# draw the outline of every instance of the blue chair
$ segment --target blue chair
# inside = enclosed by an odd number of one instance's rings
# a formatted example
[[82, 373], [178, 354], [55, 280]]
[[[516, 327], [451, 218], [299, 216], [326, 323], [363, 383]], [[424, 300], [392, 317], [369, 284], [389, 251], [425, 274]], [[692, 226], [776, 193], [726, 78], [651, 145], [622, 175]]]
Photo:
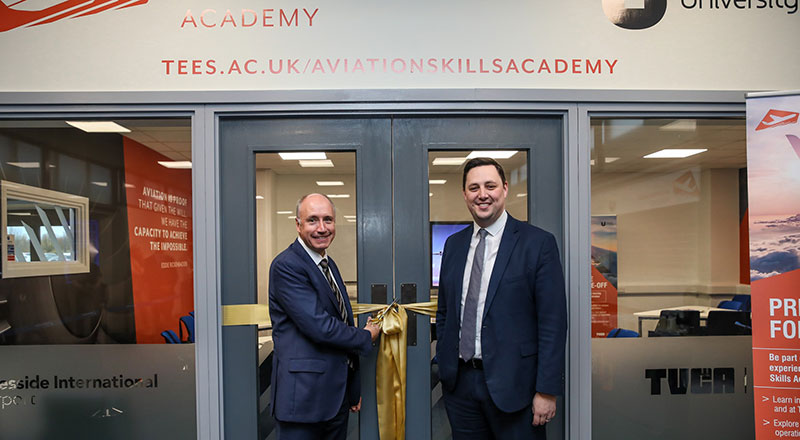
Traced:
[[615, 328], [608, 333], [607, 338], [625, 338], [640, 337], [639, 333], [635, 331], [621, 328]]
[[744, 311], [743, 309], [744, 305], [741, 302], [732, 300], [723, 300], [725, 301], [721, 301], [718, 305], [717, 308], [740, 311]]
[[174, 331], [170, 330], [166, 330], [161, 333], [162, 338], [163, 336], [164, 338], [166, 343], [171, 344], [179, 344], [182, 342], [181, 341]]
[[743, 307], [743, 308], [739, 310], [749, 312], [751, 311], [751, 295], [747, 294], [739, 294], [734, 296], [731, 301], [738, 301], [742, 303]]
[[[195, 319], [191, 314], [180, 317], [179, 331], [180, 335], [179, 341], [183, 342], [190, 343], [195, 343], [194, 325]], [[183, 334], [185, 328], [187, 337], [185, 340]]]

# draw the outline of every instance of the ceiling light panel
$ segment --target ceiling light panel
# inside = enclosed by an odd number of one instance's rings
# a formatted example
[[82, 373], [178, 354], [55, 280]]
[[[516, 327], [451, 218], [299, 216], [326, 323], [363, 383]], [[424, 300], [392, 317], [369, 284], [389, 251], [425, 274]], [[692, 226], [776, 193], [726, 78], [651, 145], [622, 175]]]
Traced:
[[167, 168], [174, 169], [191, 169], [192, 165], [190, 161], [158, 161], [158, 164]]
[[468, 159], [465, 157], [438, 157], [433, 160], [432, 165], [437, 166], [458, 166], [464, 163]]
[[342, 181], [316, 181], [317, 186], [344, 186], [344, 182]]
[[92, 133], [129, 133], [130, 130], [112, 121], [64, 121], [68, 124], [85, 132]]
[[684, 158], [701, 153], [707, 151], [707, 149], [662, 149], [662, 150], [643, 156], [643, 158]]
[[322, 159], [320, 160], [299, 160], [299, 165], [302, 167], [314, 168], [331, 167], [335, 167], [332, 161], [328, 159]]
[[39, 162], [5, 162], [9, 165], [14, 166], [20, 168], [39, 168], [40, 166]]
[[482, 151], [472, 151], [467, 157], [467, 159], [471, 159], [481, 157], [496, 159], [507, 159], [512, 157], [519, 151], [515, 150], [484, 150]]
[[322, 160], [327, 159], [325, 152], [280, 152], [279, 155], [283, 160]]

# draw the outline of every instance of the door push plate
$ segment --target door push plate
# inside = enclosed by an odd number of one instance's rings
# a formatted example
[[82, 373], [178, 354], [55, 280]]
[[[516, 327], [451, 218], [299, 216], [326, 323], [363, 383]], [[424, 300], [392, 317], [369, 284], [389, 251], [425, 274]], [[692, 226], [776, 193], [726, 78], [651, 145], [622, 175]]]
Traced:
[[371, 284], [371, 304], [387, 304], [387, 284]]
[[[417, 302], [417, 285], [414, 283], [404, 283], [400, 285], [401, 291], [401, 304], [411, 304]], [[417, 313], [409, 312], [408, 317], [407, 326], [406, 330], [407, 334], [407, 346], [417, 346]]]

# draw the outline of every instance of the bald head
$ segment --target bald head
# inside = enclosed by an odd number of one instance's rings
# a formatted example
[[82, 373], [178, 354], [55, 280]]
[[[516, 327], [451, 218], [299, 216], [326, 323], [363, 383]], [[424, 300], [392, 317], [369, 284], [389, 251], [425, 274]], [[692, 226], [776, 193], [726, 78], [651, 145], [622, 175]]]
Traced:
[[323, 256], [335, 237], [335, 208], [333, 203], [327, 196], [317, 193], [313, 193], [301, 197], [298, 201], [296, 209], [296, 225], [299, 236], [309, 248]]

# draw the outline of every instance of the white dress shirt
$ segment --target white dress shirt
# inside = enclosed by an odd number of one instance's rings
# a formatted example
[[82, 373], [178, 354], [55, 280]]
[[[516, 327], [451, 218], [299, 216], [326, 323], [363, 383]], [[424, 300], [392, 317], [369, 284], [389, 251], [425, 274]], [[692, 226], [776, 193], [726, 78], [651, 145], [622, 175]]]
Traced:
[[[481, 339], [481, 331], [483, 314], [489, 283], [508, 216], [505, 210], [498, 219], [491, 225], [485, 228], [488, 233], [485, 239], [485, 247], [484, 262], [478, 297], [477, 309], [475, 351], [475, 358], [482, 358]], [[476, 247], [480, 238], [478, 231], [482, 228], [474, 223], [472, 236], [466, 262], [463, 280], [461, 303], [461, 318], [463, 322], [464, 306], [466, 299]]]
[[[325, 276], [324, 270], [322, 268], [319, 264], [321, 261], [327, 257], [327, 255], [323, 256], [308, 247], [302, 239], [299, 236], [296, 240], [298, 241], [312, 259], [319, 270]], [[333, 276], [332, 272], [331, 273]]]

